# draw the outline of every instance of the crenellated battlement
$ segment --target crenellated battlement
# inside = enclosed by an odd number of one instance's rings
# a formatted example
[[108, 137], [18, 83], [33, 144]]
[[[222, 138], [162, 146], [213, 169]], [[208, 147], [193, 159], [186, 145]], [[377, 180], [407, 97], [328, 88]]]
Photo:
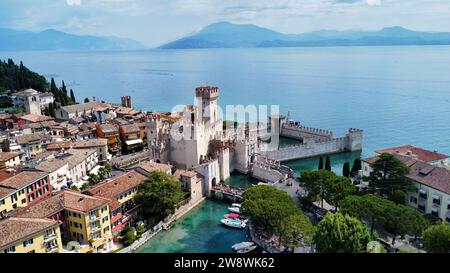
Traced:
[[201, 97], [201, 98], [210, 100], [219, 98], [220, 92], [218, 87], [208, 86], [204, 86], [200, 87], [197, 87], [196, 90], [196, 97]]

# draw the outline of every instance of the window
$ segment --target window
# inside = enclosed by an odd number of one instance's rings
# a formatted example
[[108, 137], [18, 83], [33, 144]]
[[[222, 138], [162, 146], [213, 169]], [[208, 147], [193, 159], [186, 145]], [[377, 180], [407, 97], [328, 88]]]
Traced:
[[32, 254], [36, 253], [35, 250], [32, 250], [27, 253], [32, 253]]
[[412, 196], [410, 198], [410, 203], [417, 204], [417, 200], [418, 201], [416, 197]]
[[12, 246], [4, 250], [4, 253], [14, 253], [16, 251], [15, 246]]
[[102, 223], [104, 223], [108, 221], [108, 216], [107, 216], [103, 218]]
[[26, 204], [26, 199], [22, 199], [21, 202], [22, 204]]
[[33, 242], [34, 242], [32, 238], [28, 240], [26, 240], [23, 242], [23, 246], [26, 247], [33, 244]]
[[426, 211], [426, 207], [423, 205], [419, 205], [418, 208], [419, 211], [424, 212]]
[[433, 196], [433, 204], [436, 205], [440, 205], [441, 203], [441, 198], [437, 196]]

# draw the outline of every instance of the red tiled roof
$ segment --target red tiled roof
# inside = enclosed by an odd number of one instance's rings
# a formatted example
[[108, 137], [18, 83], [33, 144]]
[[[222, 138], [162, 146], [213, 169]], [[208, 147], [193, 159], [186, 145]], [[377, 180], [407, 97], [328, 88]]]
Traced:
[[47, 176], [48, 174], [44, 172], [40, 171], [25, 171], [17, 174], [0, 182], [0, 186], [15, 189], [20, 189], [25, 187]]
[[377, 154], [387, 153], [394, 154], [398, 154], [400, 155], [412, 157], [426, 162], [431, 162], [448, 158], [450, 156], [418, 147], [417, 147], [410, 145], [407, 145], [403, 146], [386, 149], [376, 151]]
[[19, 208], [13, 212], [15, 216], [27, 218], [45, 218], [50, 217], [63, 210], [66, 209], [83, 213], [87, 213], [96, 209], [98, 209], [108, 204], [108, 200], [100, 197], [94, 197], [70, 190], [65, 190], [60, 192], [55, 195], [42, 200], [35, 204], [24, 208]]
[[14, 218], [9, 218], [0, 222], [0, 247], [5, 247], [14, 243], [20, 240], [26, 239], [34, 235], [44, 231], [51, 228], [59, 226], [62, 222], [48, 219], [36, 219]]
[[104, 183], [90, 189], [88, 192], [95, 196], [106, 198], [111, 201], [110, 204], [111, 210], [117, 209], [121, 204], [117, 201], [117, 197], [124, 193], [125, 193], [132, 189], [137, 187], [148, 178], [135, 171], [131, 171], [117, 177], [111, 181]]
[[[407, 166], [410, 168], [410, 173], [406, 177], [421, 184], [431, 187], [447, 194], [450, 194], [450, 171], [444, 168], [434, 166], [426, 162], [419, 160], [411, 158], [411, 157], [394, 154], [394, 156], [403, 162]], [[380, 157], [372, 157], [363, 160], [371, 165]]]

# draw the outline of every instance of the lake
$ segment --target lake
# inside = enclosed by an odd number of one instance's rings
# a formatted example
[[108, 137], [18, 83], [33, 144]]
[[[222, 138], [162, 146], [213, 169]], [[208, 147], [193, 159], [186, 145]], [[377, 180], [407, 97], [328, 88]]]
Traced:
[[394, 46], [390, 47], [342, 47], [308, 48], [238, 49], [165, 50], [156, 50], [125, 52], [0, 52], [0, 59], [11, 58], [48, 77], [54, 77], [60, 82], [63, 78], [69, 87], [74, 89], [79, 102], [93, 96], [106, 101], [119, 102], [122, 95], [131, 95], [135, 107], [150, 111], [170, 111], [174, 105], [193, 103], [194, 88], [202, 84], [218, 85], [221, 90], [220, 105], [234, 104], [280, 105], [282, 113], [291, 112], [291, 117], [302, 122], [306, 125], [334, 130], [336, 136], [344, 135], [349, 127], [361, 128], [365, 130], [364, 156], [371, 156], [376, 149], [406, 144], [411, 144], [450, 154], [450, 46]]

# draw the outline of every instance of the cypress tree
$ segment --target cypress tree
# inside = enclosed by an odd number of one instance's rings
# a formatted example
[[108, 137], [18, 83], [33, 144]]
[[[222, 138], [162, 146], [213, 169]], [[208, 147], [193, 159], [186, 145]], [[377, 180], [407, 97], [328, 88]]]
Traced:
[[330, 171], [332, 171], [331, 162], [331, 160], [329, 156], [327, 156], [325, 166], [325, 170]]
[[50, 103], [48, 108], [49, 114], [49, 116], [54, 117], [56, 117], [55, 109], [55, 105], [52, 103]]
[[75, 104], [76, 103], [76, 99], [74, 93], [74, 92], [71, 88], [70, 90], [70, 94], [71, 102]]
[[346, 162], [343, 166], [343, 176], [348, 177], [350, 177], [350, 163]]
[[90, 102], [89, 98], [85, 98], [84, 101], [84, 103], [89, 103]]
[[323, 170], [324, 168], [324, 164], [323, 159], [321, 156], [320, 158], [318, 170]]
[[356, 177], [361, 169], [362, 169], [362, 163], [360, 159], [355, 159], [353, 166], [351, 170], [350, 174], [352, 177]]
[[50, 90], [53, 95], [54, 95], [55, 99], [59, 99], [57, 98], [58, 90], [58, 89], [55, 83], [54, 78], [51, 78], [51, 83]]

